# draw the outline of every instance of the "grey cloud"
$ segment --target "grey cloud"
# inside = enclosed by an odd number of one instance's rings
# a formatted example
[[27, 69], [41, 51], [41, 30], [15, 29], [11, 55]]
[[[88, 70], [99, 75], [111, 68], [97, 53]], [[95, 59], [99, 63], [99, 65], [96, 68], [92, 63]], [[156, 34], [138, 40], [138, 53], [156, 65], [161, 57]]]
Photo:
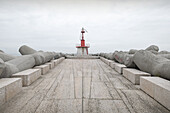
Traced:
[[61, 51], [65, 52], [76, 53], [75, 44], [80, 43], [79, 39], [81, 27], [85, 27], [89, 32], [85, 36], [86, 41], [91, 44], [90, 52], [111, 52], [115, 50], [128, 50], [132, 48], [145, 48], [151, 44], [155, 44], [159, 46], [161, 50], [166, 50], [170, 51], [170, 45], [169, 47], [170, 40], [169, 35], [170, 37], [170, 1], [168, 0], [104, 0], [98, 0], [92, 1], [88, 0], [84, 1], [76, 0], [64, 0], [66, 1], [51, 0], [45, 1], [47, 0], [15, 0], [17, 1], [9, 0], [0, 0], [0, 48], [6, 52], [12, 54], [18, 54], [17, 49], [23, 44], [27, 44], [39, 50], [39, 49], [47, 51], [49, 50], [54, 51]]

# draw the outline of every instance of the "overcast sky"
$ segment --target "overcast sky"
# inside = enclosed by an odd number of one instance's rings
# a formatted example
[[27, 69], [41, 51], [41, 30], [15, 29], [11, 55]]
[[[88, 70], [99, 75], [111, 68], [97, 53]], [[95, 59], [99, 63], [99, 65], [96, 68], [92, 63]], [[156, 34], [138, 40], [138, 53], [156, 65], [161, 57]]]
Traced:
[[161, 50], [166, 50], [170, 51], [170, 0], [95, 0], [36, 0], [0, 0], [0, 49], [10, 54], [19, 54], [18, 50], [20, 46], [25, 44], [37, 50], [52, 51], [72, 53], [76, 53], [76, 49], [75, 45], [80, 42], [80, 35], [81, 27], [84, 27], [89, 32], [85, 34], [85, 39], [87, 43], [90, 43], [90, 47], [89, 51], [92, 53], [99, 52], [113, 52], [116, 50], [128, 50], [132, 48], [137, 49], [143, 49], [147, 47], [152, 44], [155, 44], [159, 46]]

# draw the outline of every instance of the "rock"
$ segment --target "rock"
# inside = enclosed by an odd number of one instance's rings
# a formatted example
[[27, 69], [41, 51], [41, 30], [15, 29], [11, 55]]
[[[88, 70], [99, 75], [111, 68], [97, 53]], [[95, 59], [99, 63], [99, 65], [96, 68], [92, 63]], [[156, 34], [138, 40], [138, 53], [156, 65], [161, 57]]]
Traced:
[[91, 56], [99, 56], [99, 53], [93, 53], [95, 54], [91, 54]]
[[9, 63], [14, 65], [20, 70], [18, 71], [23, 71], [23, 70], [31, 68], [35, 65], [35, 61], [33, 57], [34, 56], [28, 55], [25, 55], [18, 57], [15, 59], [11, 60], [5, 63]]
[[108, 57], [108, 53], [104, 53], [104, 58], [107, 58]]
[[144, 50], [153, 51], [157, 51], [158, 52], [159, 51], [159, 47], [155, 45], [152, 45], [150, 46]]
[[110, 59], [112, 57], [110, 55], [113, 53], [103, 53], [102, 52], [101, 57], [107, 58], [105, 59]]
[[134, 49], [130, 49], [129, 52], [129, 54], [134, 54], [139, 50]]
[[19, 52], [23, 55], [27, 55], [36, 53], [37, 51], [25, 45], [24, 45], [19, 48]]
[[[144, 50], [147, 50], [153, 52], [151, 53], [158, 54], [159, 48], [159, 47], [155, 45], [152, 45], [148, 47]], [[139, 50], [135, 49], [130, 49], [128, 53], [130, 54], [134, 54]]]
[[159, 54], [157, 55], [165, 58], [166, 58], [170, 60], [170, 54]]
[[165, 51], [161, 51], [157, 54], [170, 54], [170, 52], [163, 50]]
[[43, 56], [44, 54], [45, 62], [43, 63], [46, 63], [52, 60], [53, 60], [54, 56], [52, 52], [42, 52]]
[[62, 57], [66, 57], [67, 56], [63, 53], [60, 53], [61, 58]]
[[35, 65], [38, 66], [40, 65], [48, 62], [54, 58], [54, 53], [52, 52], [43, 52], [39, 51], [39, 52], [25, 45], [23, 46], [21, 46], [19, 50], [19, 52], [23, 55], [32, 55], [34, 57], [35, 61]]
[[43, 52], [37, 52], [31, 55], [34, 57], [35, 61], [35, 65], [37, 66], [43, 64], [45, 62], [45, 58], [43, 54], [41, 53]]
[[4, 61], [0, 58], [0, 75], [1, 75], [5, 67], [6, 66]]
[[37, 66], [48, 62], [52, 60], [54, 57], [53, 53], [47, 52], [37, 52], [33, 54], [30, 54], [34, 57], [35, 61], [35, 65]]
[[137, 68], [137, 67], [133, 60], [133, 55], [131, 54], [126, 54], [124, 61], [124, 65], [125, 63], [126, 67], [131, 68]]
[[113, 53], [109, 53], [108, 56], [109, 61], [110, 60], [114, 60], [115, 58], [114, 59], [114, 54]]
[[16, 58], [16, 57], [2, 52], [0, 52], [0, 58], [5, 62]]
[[103, 57], [104, 57], [104, 53], [100, 53], [100, 56]]
[[[0, 70], [3, 70], [1, 74], [0, 73], [0, 78], [4, 78], [11, 77], [12, 74], [25, 70], [31, 68], [35, 65], [35, 60], [33, 56], [29, 55], [23, 55], [25, 56], [21, 56], [9, 61], [5, 62], [5, 64], [3, 62], [0, 64], [1, 66], [0, 65]], [[5, 65], [5, 67], [3, 66]]]
[[61, 57], [61, 54], [59, 53], [54, 53], [54, 59], [57, 59]]
[[156, 55], [158, 54], [158, 52], [154, 50], [148, 50], [151, 52]]
[[135, 63], [140, 70], [146, 72], [150, 73], [150, 74], [155, 76], [159, 76], [166, 79], [170, 80], [170, 60], [169, 60], [165, 58], [154, 54], [149, 51], [145, 50], [140, 50], [134, 54], [134, 58], [133, 58]]
[[133, 54], [129, 54], [126, 52], [119, 51], [121, 52], [116, 51], [115, 53], [114, 51], [114, 57], [116, 61], [120, 63], [125, 65], [130, 68], [137, 68], [137, 67], [133, 61]]
[[0, 50], [0, 52], [4, 53], [4, 51]]
[[125, 52], [124, 54], [121, 50], [120, 52], [116, 51], [114, 53], [114, 57], [116, 61], [122, 64], [124, 64]]

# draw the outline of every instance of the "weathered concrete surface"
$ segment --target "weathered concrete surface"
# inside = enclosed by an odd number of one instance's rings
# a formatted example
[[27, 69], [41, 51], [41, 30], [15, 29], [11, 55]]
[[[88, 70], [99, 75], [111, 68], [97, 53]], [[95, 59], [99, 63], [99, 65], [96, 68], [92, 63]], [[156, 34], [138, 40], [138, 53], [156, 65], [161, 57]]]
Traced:
[[49, 62], [44, 65], [49, 65], [50, 70], [51, 69], [54, 68], [54, 63], [53, 62]]
[[165, 58], [166, 58], [170, 60], [170, 53], [168, 54], [159, 54], [157, 55]]
[[136, 65], [137, 65], [140, 70], [147, 72], [155, 76], [157, 76], [168, 79], [169, 81], [170, 79], [170, 60], [167, 59], [163, 57], [161, 57], [150, 52], [145, 50], [139, 50], [139, 51], [135, 53], [134, 57], [134, 61]]
[[[29, 55], [23, 55], [25, 56], [21, 56], [6, 62], [5, 63], [1, 62], [0, 63], [0, 71], [1, 75], [0, 73], [0, 78], [7, 78], [11, 76], [12, 76], [12, 74], [28, 69], [32, 68], [35, 64], [35, 61], [33, 57]], [[4, 66], [6, 67], [1, 67]]]
[[153, 51], [154, 51], [158, 52], [159, 51], [159, 47], [155, 45], [152, 45], [148, 47], [144, 50]]
[[62, 57], [58, 59], [59, 61], [60, 64], [65, 58], [66, 57]]
[[41, 69], [30, 69], [23, 71], [12, 75], [12, 77], [18, 77], [22, 79], [22, 86], [27, 86], [31, 84], [38, 79], [41, 75]]
[[56, 66], [60, 63], [65, 59], [65, 57], [61, 57], [61, 58], [53, 60], [54, 62], [55, 67]]
[[124, 73], [123, 72], [123, 68], [126, 68], [126, 66], [122, 64], [117, 64], [119, 63], [115, 64], [115, 70], [120, 74]]
[[6, 66], [4, 61], [0, 58], [0, 76], [4, 70], [4, 69]]
[[13, 59], [17, 57], [10, 55], [6, 53], [0, 52], [0, 58], [5, 62]]
[[1, 49], [0, 52], [4, 53], [3, 49], [2, 51]]
[[59, 60], [57, 59], [53, 60], [54, 62], [54, 66], [57, 66], [59, 64]]
[[112, 62], [111, 61], [110, 66], [111, 68], [115, 69], [115, 64], [119, 64], [120, 63]]
[[27, 55], [36, 53], [37, 51], [26, 45], [24, 45], [19, 48], [19, 52], [23, 55]]
[[125, 57], [124, 61], [124, 65], [126, 65], [126, 67], [131, 68], [137, 68], [136, 64], [135, 64], [133, 59], [133, 55], [127, 54]]
[[[149, 51], [155, 54], [158, 54], [159, 48], [159, 47], [155, 45], [150, 45], [152, 46], [147, 47], [145, 50]], [[135, 49], [130, 49], [128, 53], [130, 54], [134, 54], [138, 51], [140, 51]], [[165, 51], [161, 52], [161, 53], [165, 53], [163, 52]]]
[[0, 107], [1, 113], [169, 113], [169, 111], [152, 98], [139, 89], [139, 86], [134, 85], [129, 81], [99, 59], [88, 60], [82, 59], [67, 59], [62, 62], [52, 69], [46, 74], [42, 76], [35, 82], [29, 86], [24, 88], [22, 92], [7, 103]]
[[51, 69], [55, 67], [55, 63], [54, 60], [51, 60], [50, 63], [52, 63], [51, 66], [52, 68]]
[[134, 54], [139, 50], [134, 49], [130, 49], [128, 53], [130, 54]]
[[127, 68], [123, 68], [123, 76], [129, 80], [134, 84], [139, 85], [140, 83], [140, 77], [143, 76], [152, 76], [150, 74], [142, 71], [136, 70], [138, 69]]
[[34, 69], [40, 69], [41, 71], [41, 75], [42, 75], [46, 74], [49, 70], [50, 69], [49, 65], [44, 65], [46, 64], [34, 67]]
[[106, 59], [107, 58], [101, 57], [100, 58], [101, 60], [108, 65], [110, 65], [110, 63], [114, 62], [114, 61]]
[[0, 80], [0, 106], [4, 104], [4, 103], [8, 101], [15, 96], [21, 91], [22, 87], [22, 82], [20, 78], [3, 78], [1, 79]]
[[23, 55], [30, 55], [34, 57], [35, 61], [35, 65], [38, 66], [42, 64], [46, 63], [52, 60], [53, 59], [54, 59], [55, 54], [53, 52], [49, 52], [37, 51], [32, 48], [25, 45], [24, 45], [19, 48], [19, 52]]
[[66, 55], [66, 58], [69, 59], [99, 59], [101, 57], [97, 56], [72, 56]]
[[141, 77], [141, 86], [140, 84], [141, 89], [151, 96], [152, 97], [163, 105], [170, 110], [170, 81], [163, 79], [159, 77]]

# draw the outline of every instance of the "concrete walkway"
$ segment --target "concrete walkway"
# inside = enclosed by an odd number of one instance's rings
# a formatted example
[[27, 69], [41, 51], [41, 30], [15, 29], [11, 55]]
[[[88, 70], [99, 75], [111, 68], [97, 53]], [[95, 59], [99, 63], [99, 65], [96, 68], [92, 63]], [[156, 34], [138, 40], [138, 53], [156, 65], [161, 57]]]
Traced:
[[61, 63], [53, 69], [29, 86], [27, 87], [23, 87], [23, 90], [15, 97], [10, 101], [4, 105], [0, 107], [0, 113], [170, 113], [169, 111], [149, 96], [139, 89], [139, 86], [135, 86], [121, 75], [107, 65], [103, 63], [100, 59], [91, 59], [93, 60], [87, 59], [88, 60], [82, 59], [66, 59]]

